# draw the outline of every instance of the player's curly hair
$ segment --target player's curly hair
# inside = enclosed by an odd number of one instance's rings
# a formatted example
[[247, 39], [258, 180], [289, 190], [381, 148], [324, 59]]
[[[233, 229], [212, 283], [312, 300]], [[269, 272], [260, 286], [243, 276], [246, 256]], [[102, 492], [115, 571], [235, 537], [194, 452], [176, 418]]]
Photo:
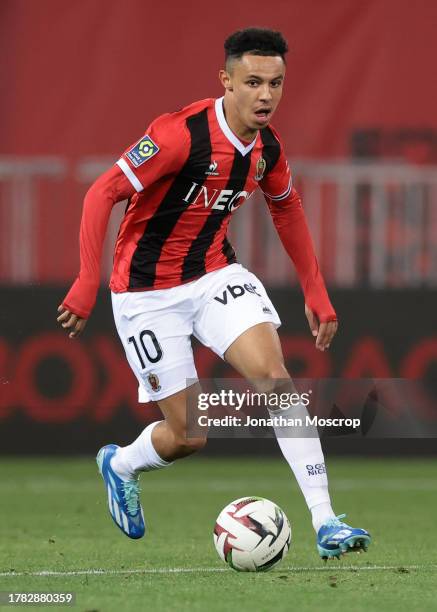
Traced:
[[250, 27], [246, 29], [237, 31], [233, 33], [226, 39], [224, 44], [225, 54], [225, 61], [241, 58], [246, 52], [254, 55], [271, 56], [281, 56], [284, 61], [288, 48], [287, 42], [281, 32], [263, 28]]

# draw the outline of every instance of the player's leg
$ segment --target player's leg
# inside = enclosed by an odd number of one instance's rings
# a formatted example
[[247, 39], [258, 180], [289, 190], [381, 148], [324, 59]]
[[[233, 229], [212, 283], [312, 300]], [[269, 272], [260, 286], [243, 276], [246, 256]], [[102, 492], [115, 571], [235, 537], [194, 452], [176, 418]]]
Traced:
[[[331, 506], [324, 457], [316, 427], [285, 427], [279, 426], [274, 428], [278, 443], [285, 458], [293, 471], [311, 513], [313, 525], [318, 537], [318, 552], [323, 559], [336, 557], [352, 549], [359, 550], [366, 550], [370, 542], [370, 537], [367, 531], [351, 527], [340, 520], [344, 515], [336, 517]], [[271, 323], [262, 323], [247, 330], [238, 337], [226, 351], [224, 357], [235, 369], [247, 379], [252, 380], [259, 390], [276, 393], [295, 393], [295, 388], [285, 367], [278, 334]], [[272, 417], [280, 414], [285, 418], [301, 419], [304, 424], [308, 412], [303, 403], [280, 410], [269, 410]]]
[[[118, 449], [112, 463], [117, 472], [127, 479], [136, 478], [142, 472], [160, 469], [169, 465], [175, 460], [189, 455], [203, 448], [207, 440], [206, 436], [193, 438], [187, 437], [187, 388], [167, 398], [157, 401], [165, 419], [149, 424], [133, 443], [127, 446]], [[196, 386], [200, 391], [200, 387], [196, 382]], [[194, 389], [190, 389], [191, 394]]]
[[200, 439], [184, 441], [185, 421], [185, 395], [186, 379], [197, 379], [190, 340], [193, 316], [191, 301], [187, 297], [188, 287], [178, 287], [173, 289], [138, 293], [113, 294], [113, 306], [115, 322], [130, 365], [139, 382], [139, 402], [157, 401], [167, 419], [148, 425], [135, 441], [124, 447], [111, 444], [104, 446], [98, 453], [97, 462], [106, 486], [110, 513], [117, 526], [128, 536], [134, 538], [143, 537], [145, 530], [143, 512], [140, 504], [138, 480], [140, 473], [168, 467], [174, 459], [189, 454], [202, 446], [205, 442]]
[[[275, 328], [281, 323], [276, 311], [259, 279], [240, 265], [234, 264], [223, 270], [206, 278], [205, 304], [194, 324], [194, 332], [201, 342], [208, 346], [225, 359], [241, 374], [248, 379], [255, 380], [257, 385], [265, 385], [261, 390], [273, 391], [277, 381], [287, 381], [288, 386], [292, 384], [289, 374], [285, 367], [279, 338]], [[334, 516], [330, 502], [326, 473], [321, 470], [310, 474], [305, 466], [324, 463], [319, 438], [298, 439], [293, 441], [277, 436], [280, 447], [295, 474], [312, 514], [314, 526], [317, 530], [324, 521]]]
[[[247, 379], [252, 381], [259, 391], [275, 393], [293, 393], [295, 389], [284, 363], [279, 337], [272, 323], [260, 323], [243, 332], [226, 351], [224, 357], [237, 371]], [[322, 524], [335, 516], [331, 506], [323, 454], [319, 438], [307, 429], [276, 427], [275, 432], [280, 448], [295, 475], [312, 515], [313, 526], [317, 532]], [[283, 417], [302, 418], [304, 423], [307, 412], [306, 407], [301, 404], [281, 411]], [[277, 412], [270, 409], [270, 413], [273, 417]], [[319, 465], [317, 470], [307, 467]]]
[[[139, 499], [138, 479], [141, 473], [162, 469], [171, 465], [174, 460], [185, 457], [203, 448], [206, 443], [207, 437], [187, 438], [186, 411], [187, 392], [185, 389], [173, 395], [158, 402], [165, 419], [149, 424], [132, 443], [124, 447], [113, 445], [106, 445], [98, 454], [103, 458], [107, 454], [107, 467], [121, 492], [122, 497], [130, 496], [132, 512], [123, 511], [126, 516], [125, 524], [119, 522], [117, 513], [110, 512], [119, 527], [130, 537], [134, 538], [143, 537], [145, 530], [143, 513]], [[132, 524], [131, 513], [134, 516], [143, 518], [139, 525]], [[112, 490], [108, 489], [110, 505], [114, 503]]]
[[197, 383], [188, 390], [186, 388], [177, 394], [159, 402], [159, 406], [165, 418], [165, 419], [157, 424], [153, 431], [151, 441], [157, 453], [167, 461], [173, 461], [177, 459], [185, 457], [203, 448], [207, 441], [207, 436], [191, 437], [187, 436], [187, 398], [188, 392], [192, 393], [196, 393], [200, 392], [200, 385]]
[[[278, 384], [285, 385], [289, 391], [293, 391], [292, 382], [284, 364], [280, 342], [275, 328], [280, 325], [280, 319], [263, 286], [259, 279], [239, 265], [234, 264], [205, 280], [207, 284], [204, 306], [194, 324], [194, 333], [201, 342], [226, 359], [246, 378], [257, 381], [258, 388], [273, 391]], [[332, 535], [332, 529], [340, 531], [342, 525], [334, 516], [331, 506], [323, 454], [315, 427], [312, 437], [307, 430], [298, 435], [298, 431], [285, 431], [277, 428], [275, 432], [282, 452], [293, 471], [311, 512], [314, 526], [320, 535], [323, 524], [335, 525], [326, 532]], [[307, 413], [304, 405], [291, 407], [292, 418], [305, 417]], [[310, 471], [306, 466], [320, 466]], [[339, 547], [331, 549], [337, 553]], [[368, 533], [359, 529], [360, 534]]]

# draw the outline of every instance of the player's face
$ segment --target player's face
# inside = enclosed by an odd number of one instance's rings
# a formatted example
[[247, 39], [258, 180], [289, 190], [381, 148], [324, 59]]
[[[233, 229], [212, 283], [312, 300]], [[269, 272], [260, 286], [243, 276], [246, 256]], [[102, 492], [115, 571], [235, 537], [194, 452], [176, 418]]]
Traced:
[[228, 71], [221, 71], [220, 76], [222, 82], [226, 89], [225, 100], [225, 108], [231, 128], [233, 123], [238, 135], [243, 136], [243, 132], [250, 133], [266, 127], [270, 121], [282, 96], [283, 84], [285, 73], [285, 64], [280, 56], [261, 56], [246, 54], [240, 59], [232, 61], [228, 67]]

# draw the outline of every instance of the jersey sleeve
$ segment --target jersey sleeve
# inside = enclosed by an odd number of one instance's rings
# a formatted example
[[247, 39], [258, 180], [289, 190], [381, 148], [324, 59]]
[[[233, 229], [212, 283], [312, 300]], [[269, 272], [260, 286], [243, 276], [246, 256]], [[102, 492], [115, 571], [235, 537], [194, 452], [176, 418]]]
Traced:
[[134, 144], [128, 147], [116, 163], [134, 188], [136, 192], [140, 192], [164, 176], [176, 173], [181, 169], [189, 154], [189, 136], [184, 124], [175, 115], [168, 114], [160, 116], [150, 124], [145, 134]]
[[272, 129], [265, 142], [267, 171], [264, 177], [259, 183], [266, 199], [272, 219], [284, 247], [295, 266], [305, 298], [306, 305], [317, 315], [320, 322], [337, 321], [336, 313], [330, 301], [317, 259], [300, 197], [292, 185], [291, 172], [280, 141], [276, 133]]
[[285, 249], [295, 266], [305, 298], [306, 305], [317, 315], [320, 322], [337, 321], [336, 313], [330, 301], [317, 259], [309, 230], [307, 225], [301, 200], [294, 187], [288, 196], [278, 201], [266, 198], [271, 216], [282, 243]]
[[269, 147], [272, 151], [269, 157], [274, 159], [268, 159], [268, 165], [272, 164], [271, 170], [269, 169], [264, 177], [260, 182], [260, 187], [266, 197], [273, 201], [279, 201], [285, 199], [290, 195], [292, 188], [292, 177], [288, 162], [285, 156], [283, 148], [276, 133], [272, 131], [274, 139], [276, 139], [275, 146]]
[[96, 180], [87, 192], [84, 200], [80, 230], [80, 272], [62, 303], [64, 307], [81, 318], [88, 318], [94, 306], [100, 281], [100, 266], [103, 244], [110, 215], [114, 204], [130, 197], [135, 193], [133, 187], [118, 167], [114, 165]]

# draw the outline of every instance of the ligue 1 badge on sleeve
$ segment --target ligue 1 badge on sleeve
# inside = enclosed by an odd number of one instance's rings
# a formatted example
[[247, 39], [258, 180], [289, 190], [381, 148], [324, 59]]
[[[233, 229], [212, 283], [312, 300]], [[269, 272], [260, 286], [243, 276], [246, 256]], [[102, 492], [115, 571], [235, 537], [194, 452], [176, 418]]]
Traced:
[[263, 177], [266, 170], [266, 162], [264, 158], [260, 157], [257, 161], [256, 165], [256, 169], [255, 180], [258, 181], [262, 180]]
[[159, 379], [157, 375], [151, 372], [148, 376], [148, 381], [153, 392], [157, 392], [161, 390], [161, 386], [159, 382]]
[[153, 140], [148, 135], [144, 135], [126, 154], [126, 157], [130, 160], [134, 167], [138, 167], [147, 161], [157, 153], [159, 152], [159, 148]]

